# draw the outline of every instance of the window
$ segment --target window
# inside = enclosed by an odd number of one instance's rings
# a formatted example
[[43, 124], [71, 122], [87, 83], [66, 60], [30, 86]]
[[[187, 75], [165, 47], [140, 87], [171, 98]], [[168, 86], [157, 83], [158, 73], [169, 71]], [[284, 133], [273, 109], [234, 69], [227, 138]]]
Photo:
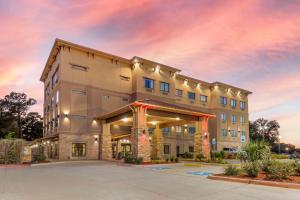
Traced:
[[244, 101], [240, 101], [240, 108], [241, 110], [245, 110], [246, 106], [246, 103]]
[[242, 116], [240, 116], [240, 123], [243, 124], [245, 123], [245, 118], [242, 114]]
[[164, 136], [168, 136], [170, 131], [169, 128], [170, 127], [164, 127], [166, 128], [162, 128], [162, 132]]
[[154, 80], [153, 79], [145, 78], [144, 79], [144, 87], [148, 89], [154, 89]]
[[191, 92], [188, 92], [188, 98], [191, 100], [195, 100], [195, 93]]
[[88, 68], [87, 67], [75, 64], [71, 64], [71, 68], [77, 70], [83, 71], [87, 71]]
[[183, 90], [177, 89], [176, 90], [175, 95], [179, 97], [182, 97], [183, 95]]
[[164, 154], [170, 154], [170, 145], [169, 144], [165, 144], [164, 147]]
[[232, 123], [236, 123], [237, 121], [237, 116], [236, 115], [232, 115], [231, 118]]
[[160, 91], [165, 92], [167, 92], [168, 93], [170, 88], [169, 83], [163, 82], [161, 82], [160, 85]]
[[175, 132], [177, 133], [181, 133], [182, 131], [182, 126], [175, 126]]
[[82, 157], [86, 156], [86, 144], [84, 143], [73, 143], [72, 146], [72, 157]]
[[231, 130], [231, 136], [233, 137], [237, 137], [237, 131], [235, 130]]
[[192, 153], [194, 152], [194, 146], [189, 146], [189, 152]]
[[227, 105], [227, 97], [221, 96], [220, 99], [220, 104], [224, 106]]
[[225, 113], [221, 113], [220, 118], [221, 116], [221, 121], [224, 122], [226, 122], [227, 118], [226, 114]]
[[59, 79], [58, 74], [58, 69], [60, 68], [57, 68], [52, 76], [52, 90], [54, 86], [58, 81], [58, 77]]
[[246, 132], [245, 131], [241, 131], [241, 142], [244, 143], [246, 142]]
[[49, 96], [50, 92], [50, 83], [48, 83], [45, 89], [45, 95], [48, 96]]
[[194, 135], [196, 131], [196, 128], [194, 127], [188, 127], [188, 132], [190, 135]]
[[227, 130], [225, 129], [221, 129], [221, 135], [225, 137], [227, 136]]
[[201, 102], [206, 103], [208, 101], [208, 97], [205, 95], [200, 95], [200, 100]]
[[236, 108], [237, 102], [235, 99], [230, 99], [230, 102], [231, 108]]
[[154, 131], [155, 128], [148, 128], [148, 132], [150, 136], [153, 135]]

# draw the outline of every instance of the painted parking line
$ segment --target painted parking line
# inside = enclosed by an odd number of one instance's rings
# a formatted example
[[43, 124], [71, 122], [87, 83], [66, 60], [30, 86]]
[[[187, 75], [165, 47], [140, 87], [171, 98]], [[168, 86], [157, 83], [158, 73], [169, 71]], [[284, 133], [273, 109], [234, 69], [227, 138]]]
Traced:
[[209, 172], [198, 171], [194, 172], [186, 172], [186, 174], [200, 176], [209, 176], [213, 174], [214, 173]]
[[168, 170], [173, 168], [169, 167], [163, 166], [161, 167], [148, 167], [149, 169], [156, 170]]

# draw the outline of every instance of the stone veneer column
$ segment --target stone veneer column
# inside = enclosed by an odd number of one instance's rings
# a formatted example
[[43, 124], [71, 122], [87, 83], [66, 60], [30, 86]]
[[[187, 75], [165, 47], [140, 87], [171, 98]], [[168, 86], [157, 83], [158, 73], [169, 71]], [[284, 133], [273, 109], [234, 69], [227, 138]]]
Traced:
[[194, 159], [198, 154], [202, 153], [208, 160], [210, 157], [210, 146], [208, 128], [208, 117], [202, 117], [195, 123], [196, 127], [196, 132], [194, 136]]
[[102, 128], [101, 141], [101, 159], [104, 160], [112, 160], [112, 147], [111, 138], [110, 125], [108, 122], [107, 124], [105, 120], [103, 121], [102, 122]]
[[150, 148], [149, 135], [148, 131], [147, 126], [146, 108], [142, 106], [138, 107], [134, 107], [133, 116], [133, 124], [131, 134], [131, 136], [132, 152], [135, 157], [143, 157], [143, 162], [147, 162], [151, 161], [150, 156]]
[[159, 124], [157, 124], [154, 130], [154, 131], [152, 139], [152, 151], [151, 155], [153, 158], [157, 158], [161, 160], [165, 159], [164, 158], [163, 149], [163, 145], [164, 141], [163, 134], [160, 128]]

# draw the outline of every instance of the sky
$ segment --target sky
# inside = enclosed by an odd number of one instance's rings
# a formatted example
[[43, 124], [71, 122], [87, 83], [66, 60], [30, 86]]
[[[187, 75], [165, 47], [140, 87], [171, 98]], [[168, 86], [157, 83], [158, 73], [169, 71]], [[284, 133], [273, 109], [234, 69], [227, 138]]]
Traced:
[[300, 131], [298, 127], [300, 120], [300, 1], [296, 0], [194, 0], [167, 0], [163, 1], [155, 0], [104, 0], [100, 1], [92, 0], [26, 0], [0, 0], [0, 98], [12, 91], [25, 92], [30, 96], [38, 100], [38, 104], [33, 107], [33, 111], [42, 111], [43, 97], [43, 85], [39, 79], [55, 39], [59, 38], [127, 58], [131, 58], [136, 55], [142, 57], [182, 69], [182, 73], [208, 82], [219, 81], [238, 86], [253, 92], [249, 97], [250, 121], [262, 117], [271, 120], [278, 120], [281, 126], [280, 133], [283, 137], [282, 141], [292, 143], [300, 147]]

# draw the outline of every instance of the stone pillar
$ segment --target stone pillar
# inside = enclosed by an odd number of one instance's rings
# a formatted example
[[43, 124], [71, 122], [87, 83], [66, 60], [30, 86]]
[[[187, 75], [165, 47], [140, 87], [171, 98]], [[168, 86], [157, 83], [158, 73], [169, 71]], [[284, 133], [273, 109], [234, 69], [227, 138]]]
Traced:
[[205, 156], [206, 160], [210, 158], [210, 146], [208, 128], [208, 117], [202, 117], [195, 123], [196, 131], [194, 137], [194, 157], [201, 153]]
[[152, 138], [152, 149], [151, 156], [154, 158], [158, 158], [159, 160], [163, 160], [164, 158], [163, 145], [164, 141], [163, 134], [161, 130], [159, 125], [157, 124], [154, 130], [154, 132]]
[[131, 136], [132, 152], [135, 157], [143, 157], [143, 162], [147, 162], [151, 161], [150, 156], [150, 148], [149, 135], [147, 125], [147, 121], [146, 112], [147, 108], [142, 106], [138, 107], [135, 107], [133, 113], [133, 124], [131, 134]]
[[101, 159], [104, 160], [112, 160], [112, 147], [111, 138], [110, 125], [108, 122], [107, 124], [105, 120], [103, 121], [102, 122], [102, 128], [101, 141]]

